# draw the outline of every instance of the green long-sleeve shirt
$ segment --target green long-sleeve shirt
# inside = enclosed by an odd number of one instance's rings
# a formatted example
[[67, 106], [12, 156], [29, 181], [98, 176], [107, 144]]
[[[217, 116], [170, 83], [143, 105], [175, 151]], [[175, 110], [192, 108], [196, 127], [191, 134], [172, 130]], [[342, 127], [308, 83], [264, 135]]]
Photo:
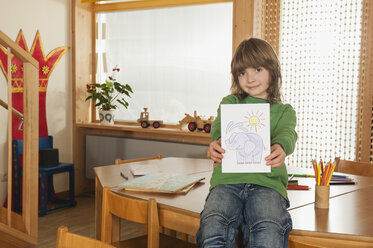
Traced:
[[[288, 177], [285, 164], [278, 168], [271, 168], [271, 173], [222, 173], [220, 163], [218, 163], [213, 172], [210, 184], [210, 189], [220, 184], [233, 184], [246, 183], [255, 184], [271, 188], [277, 191], [284, 197], [287, 199], [287, 187]], [[291, 105], [279, 102], [274, 104], [270, 104], [270, 133], [271, 145], [276, 144], [276, 143], [281, 145], [287, 155], [291, 154], [294, 150], [297, 138], [297, 134], [295, 130], [296, 122], [296, 114]], [[249, 96], [241, 100], [234, 95], [228, 95], [222, 99], [221, 104], [233, 104], [256, 103], [267, 103], [267, 100], [251, 97]], [[218, 139], [221, 135], [221, 126], [220, 105], [217, 112], [217, 117], [212, 125], [211, 134], [211, 139], [214, 141]]]

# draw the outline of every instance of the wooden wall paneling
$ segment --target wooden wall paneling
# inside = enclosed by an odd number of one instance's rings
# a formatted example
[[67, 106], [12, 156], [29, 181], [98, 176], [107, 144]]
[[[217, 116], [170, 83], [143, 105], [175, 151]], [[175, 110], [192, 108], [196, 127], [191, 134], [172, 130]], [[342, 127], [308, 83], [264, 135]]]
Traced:
[[95, 4], [94, 8], [94, 12], [108, 12], [112, 11], [131, 10], [147, 9], [158, 8], [173, 7], [191, 5], [209, 4], [214, 3], [232, 2], [232, 0], [142, 0], [144, 1], [123, 2], [115, 3], [111, 3]]
[[8, 48], [7, 51], [7, 65], [8, 77], [7, 75], [8, 81], [8, 133], [8, 176], [7, 203], [8, 203], [7, 210], [7, 224], [10, 228], [11, 227], [12, 199], [12, 188], [13, 190], [12, 179], [13, 177], [9, 175], [13, 175], [12, 170], [12, 138], [11, 140], [12, 134], [12, 112], [11, 110], [13, 105], [12, 102], [12, 91], [11, 78], [12, 80], [11, 71], [11, 58], [12, 54], [10, 48]]
[[[94, 56], [91, 56], [91, 76], [91, 83], [96, 83], [97, 70], [98, 62], [98, 55], [96, 51], [96, 42], [98, 34], [98, 29], [96, 17], [96, 13], [92, 10], [91, 17], [91, 25], [92, 31], [91, 36], [91, 44], [92, 42], [91, 49], [91, 54]], [[91, 101], [91, 120], [92, 122], [97, 120], [96, 117], [97, 108], [93, 105], [96, 103], [92, 100]], [[97, 31], [96, 29], [97, 26]]]
[[35, 238], [35, 243], [37, 242], [38, 224], [38, 201], [34, 201], [38, 198], [38, 149], [39, 127], [39, 70], [29, 63], [23, 63], [24, 84], [23, 85], [24, 90], [23, 93], [23, 112], [24, 116], [23, 133], [23, 178], [23, 204], [22, 202], [23, 210], [22, 215], [24, 220], [26, 231], [33, 238]]
[[73, 81], [72, 79], [73, 87], [72, 86], [73, 93], [73, 123], [85, 123], [89, 122], [89, 107], [90, 103], [85, 101], [86, 95], [86, 84], [92, 81], [92, 39], [92, 14], [93, 4], [84, 4], [79, 0], [73, 0], [72, 12], [72, 39], [73, 47], [72, 51], [73, 59]]
[[[73, 160], [75, 168], [75, 193], [79, 194], [85, 191], [86, 186], [88, 183], [85, 177], [84, 161], [85, 151], [85, 140], [81, 140], [76, 125], [78, 123], [88, 123], [90, 120], [90, 102], [85, 102], [86, 94], [86, 84], [91, 82], [92, 78], [92, 62], [93, 58], [92, 53], [92, 38], [94, 34], [92, 34], [92, 29], [93, 3], [83, 3], [79, 0], [73, 0], [72, 5], [72, 39], [73, 47], [72, 51], [73, 61], [72, 72], [73, 76], [72, 85], [72, 91], [73, 131]], [[78, 147], [84, 151], [83, 153], [74, 152], [78, 149]]]
[[254, 13], [254, 0], [233, 0], [233, 23], [232, 46], [233, 54], [241, 41], [248, 38], [253, 35]]
[[372, 135], [373, 136], [372, 130], [373, 120], [373, 2], [368, 0], [363, 0], [362, 40], [361, 44], [360, 75], [360, 82], [358, 112], [357, 134], [356, 135], [357, 139], [356, 152], [356, 160], [364, 162], [373, 162], [372, 152], [373, 153]]
[[270, 43], [273, 47], [277, 54], [279, 54], [279, 43], [280, 37], [279, 39], [280, 33], [280, 0], [264, 0], [263, 3], [264, 7], [263, 14], [264, 16], [262, 25], [263, 25], [262, 29], [263, 33], [263, 39], [264, 39]]

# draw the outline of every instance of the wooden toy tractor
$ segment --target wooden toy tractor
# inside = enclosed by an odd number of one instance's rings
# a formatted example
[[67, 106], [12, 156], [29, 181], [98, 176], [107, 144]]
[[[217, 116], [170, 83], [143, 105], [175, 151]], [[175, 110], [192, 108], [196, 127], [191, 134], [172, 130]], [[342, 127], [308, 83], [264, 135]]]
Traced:
[[203, 130], [207, 133], [210, 133], [211, 129], [211, 125], [215, 118], [214, 116], [210, 116], [210, 118], [206, 120], [207, 119], [203, 119], [199, 116], [197, 116], [197, 111], [194, 111], [194, 117], [193, 117], [190, 115], [185, 113], [185, 117], [181, 120], [179, 122], [181, 127], [185, 124], [189, 125], [188, 126], [188, 130], [193, 132], [194, 131], [197, 129], [201, 131]]
[[154, 126], [152, 127], [155, 128], [159, 128], [162, 124], [163, 126], [163, 121], [159, 120], [149, 120], [149, 113], [147, 112], [147, 108], [144, 108], [144, 112], [141, 112], [140, 117], [137, 121], [138, 122], [139, 122], [142, 128], [146, 128], [150, 125]]

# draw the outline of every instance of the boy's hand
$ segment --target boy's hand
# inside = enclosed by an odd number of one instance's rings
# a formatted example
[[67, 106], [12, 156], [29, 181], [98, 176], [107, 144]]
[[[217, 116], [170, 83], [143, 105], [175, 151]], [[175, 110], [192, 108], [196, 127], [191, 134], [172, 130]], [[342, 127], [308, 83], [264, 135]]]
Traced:
[[209, 148], [210, 155], [212, 160], [216, 163], [221, 163], [222, 161], [223, 155], [221, 154], [225, 153], [225, 151], [221, 146], [221, 140], [219, 137], [219, 139], [210, 143]]
[[265, 158], [266, 162], [267, 160], [266, 165], [273, 167], [281, 167], [284, 163], [286, 155], [286, 154], [280, 144], [275, 144], [271, 146], [271, 153]]

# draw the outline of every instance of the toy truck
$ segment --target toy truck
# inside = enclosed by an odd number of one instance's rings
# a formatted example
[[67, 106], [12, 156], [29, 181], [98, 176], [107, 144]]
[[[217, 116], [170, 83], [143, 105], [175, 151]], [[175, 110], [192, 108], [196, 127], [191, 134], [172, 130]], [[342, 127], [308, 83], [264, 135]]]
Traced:
[[147, 128], [150, 124], [151, 126], [152, 124], [153, 128], [159, 128], [162, 124], [163, 126], [163, 121], [159, 120], [149, 120], [149, 113], [147, 112], [147, 108], [144, 108], [144, 112], [141, 112], [140, 117], [137, 121], [138, 122], [139, 122], [141, 127], [143, 128]]
[[197, 116], [197, 111], [194, 111], [194, 117], [190, 115], [185, 113], [185, 117], [181, 120], [179, 121], [180, 125], [180, 129], [184, 124], [187, 124], [188, 126], [188, 130], [192, 132], [196, 130], [197, 129], [201, 131], [205, 131], [206, 133], [210, 133], [211, 129], [211, 125], [215, 118], [214, 116], [210, 116], [210, 118], [206, 120], [207, 119], [203, 119], [199, 116]]

